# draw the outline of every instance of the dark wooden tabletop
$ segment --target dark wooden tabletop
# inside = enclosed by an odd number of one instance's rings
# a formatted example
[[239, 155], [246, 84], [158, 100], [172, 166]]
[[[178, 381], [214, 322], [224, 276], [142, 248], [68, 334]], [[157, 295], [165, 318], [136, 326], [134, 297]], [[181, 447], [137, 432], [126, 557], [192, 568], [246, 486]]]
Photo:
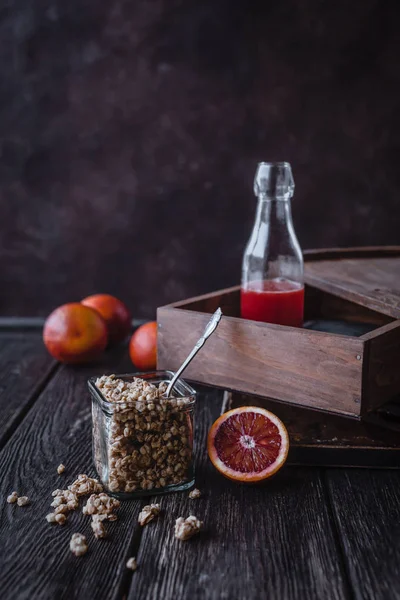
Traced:
[[[109, 525], [109, 539], [95, 540], [88, 520], [78, 511], [72, 513], [65, 527], [49, 525], [44, 518], [50, 511], [51, 491], [72, 482], [79, 473], [94, 474], [91, 455], [91, 407], [86, 383], [89, 376], [114, 371], [133, 371], [125, 347], [106, 353], [100, 364], [78, 368], [59, 365], [50, 358], [42, 343], [40, 330], [35, 321], [0, 322], [0, 463], [1, 485], [0, 548], [0, 587], [2, 600], [90, 599], [169, 600], [203, 599], [254, 600], [330, 599], [393, 600], [400, 598], [400, 471], [393, 470], [334, 469], [287, 467], [264, 486], [250, 487], [240, 486], [221, 477], [207, 459], [205, 444], [207, 430], [222, 410], [222, 392], [201, 387], [196, 416], [197, 472], [196, 483], [204, 495], [198, 500], [190, 500], [185, 492], [149, 499], [162, 503], [162, 517], [142, 529], [137, 522], [140, 507], [150, 501], [145, 499], [122, 503], [118, 521]], [[194, 514], [204, 521], [204, 531], [196, 538], [184, 543], [175, 539], [173, 533], [175, 518]], [[87, 535], [89, 550], [85, 556], [76, 559], [69, 550], [69, 538], [76, 530]], [[26, 508], [6, 503], [6, 496], [14, 490], [29, 496], [31, 503]], [[135, 573], [124, 567], [129, 556], [137, 556], [138, 568]], [[60, 477], [56, 470], [61, 462], [67, 467]]]

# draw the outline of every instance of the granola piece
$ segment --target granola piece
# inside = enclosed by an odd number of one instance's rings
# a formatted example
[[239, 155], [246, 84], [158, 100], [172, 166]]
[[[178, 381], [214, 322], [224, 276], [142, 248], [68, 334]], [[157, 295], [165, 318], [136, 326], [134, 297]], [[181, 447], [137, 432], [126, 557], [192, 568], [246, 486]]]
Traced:
[[78, 497], [95, 493], [99, 493], [103, 491], [103, 487], [97, 479], [88, 477], [86, 474], [80, 474], [76, 480], [72, 484], [68, 486], [68, 490], [74, 492]]
[[126, 567], [131, 570], [134, 571], [137, 569], [137, 562], [135, 557], [130, 557], [132, 558], [129, 558], [126, 564]]
[[67, 514], [69, 511], [68, 505], [66, 504], [61, 504], [55, 508], [54, 512], [56, 515], [61, 514]]
[[57, 468], [57, 472], [60, 476], [65, 470], [65, 466], [62, 464], [60, 464]]
[[55, 515], [55, 522], [60, 525], [64, 525], [66, 523], [67, 519], [67, 517], [63, 514], [60, 513]]
[[194, 515], [191, 515], [187, 518], [180, 517], [176, 520], [175, 529], [175, 537], [180, 540], [184, 541], [199, 533], [204, 523], [197, 519]]
[[28, 505], [30, 502], [29, 498], [26, 496], [22, 496], [17, 499], [17, 503], [20, 507]]
[[54, 500], [52, 501], [51, 506], [53, 507], [57, 507], [64, 504], [67, 504], [67, 500], [65, 499], [63, 495], [59, 495], [61, 496], [56, 496]]
[[81, 556], [87, 552], [88, 548], [86, 541], [86, 537], [82, 534], [78, 533], [74, 533], [71, 538], [70, 543], [70, 549], [73, 554], [78, 557]]
[[153, 520], [159, 515], [160, 511], [160, 504], [151, 504], [143, 507], [138, 517], [138, 521], [142, 527], [147, 524]]
[[57, 489], [52, 492], [52, 497], [56, 497], [59, 496], [64, 495], [64, 492], [68, 490], [58, 489]]
[[158, 387], [158, 396], [161, 397], [165, 394], [166, 391], [168, 386], [167, 382], [164, 381], [160, 383]]
[[195, 488], [189, 493], [189, 498], [192, 499], [197, 499], [201, 497], [201, 493], [199, 489]]
[[46, 515], [46, 519], [48, 523], [56, 523], [56, 513], [48, 513], [50, 514]]
[[7, 498], [7, 503], [12, 504], [18, 501], [18, 495], [16, 491], [13, 491]]
[[107, 518], [107, 515], [101, 515], [95, 514], [92, 516], [91, 527], [95, 536], [97, 539], [104, 538], [106, 537], [107, 533], [103, 523], [104, 519]]
[[119, 518], [118, 517], [115, 513], [112, 513], [108, 515], [104, 515], [108, 518], [106, 519], [111, 522], [111, 521], [115, 521]]
[[107, 494], [103, 492], [99, 494], [92, 494], [87, 501], [86, 505], [83, 508], [83, 514], [88, 515], [93, 515], [97, 514], [110, 516], [114, 514], [114, 511], [118, 509], [120, 505], [119, 501], [107, 495]]

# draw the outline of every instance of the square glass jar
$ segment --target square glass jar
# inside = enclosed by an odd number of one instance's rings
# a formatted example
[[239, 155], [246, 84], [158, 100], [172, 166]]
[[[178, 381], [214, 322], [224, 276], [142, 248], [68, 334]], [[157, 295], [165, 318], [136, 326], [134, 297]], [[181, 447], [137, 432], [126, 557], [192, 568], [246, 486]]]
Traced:
[[[183, 380], [179, 378], [174, 387], [173, 394], [168, 400], [162, 395], [158, 398], [145, 401], [143, 396], [138, 399], [108, 400], [106, 389], [100, 390], [96, 383], [98, 378], [89, 378], [88, 385], [92, 400], [92, 447], [94, 464], [100, 479], [107, 491], [118, 498], [125, 499], [160, 494], [188, 489], [194, 485], [194, 462], [193, 458], [194, 410], [196, 399], [196, 391]], [[118, 396], [131, 386], [135, 379], [141, 379], [157, 387], [164, 382], [169, 382], [175, 373], [169, 371], [155, 371], [140, 373], [108, 376], [116, 380], [121, 380], [127, 385], [121, 384], [119, 391], [115, 390], [114, 395]]]

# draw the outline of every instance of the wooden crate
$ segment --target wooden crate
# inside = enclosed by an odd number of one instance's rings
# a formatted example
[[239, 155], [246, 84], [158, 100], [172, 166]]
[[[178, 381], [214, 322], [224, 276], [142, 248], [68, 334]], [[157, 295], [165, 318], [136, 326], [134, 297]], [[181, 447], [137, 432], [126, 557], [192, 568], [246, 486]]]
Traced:
[[306, 252], [305, 285], [305, 321], [336, 320], [368, 324], [372, 330], [359, 336], [334, 333], [254, 322], [240, 318], [240, 286], [229, 288], [159, 308], [157, 312], [158, 330], [158, 368], [176, 370], [199, 338], [212, 312], [220, 306], [224, 314], [219, 327], [185, 372], [187, 379], [243, 393], [276, 399], [283, 402], [358, 418], [390, 400], [400, 392], [400, 247], [341, 250], [340, 249]]

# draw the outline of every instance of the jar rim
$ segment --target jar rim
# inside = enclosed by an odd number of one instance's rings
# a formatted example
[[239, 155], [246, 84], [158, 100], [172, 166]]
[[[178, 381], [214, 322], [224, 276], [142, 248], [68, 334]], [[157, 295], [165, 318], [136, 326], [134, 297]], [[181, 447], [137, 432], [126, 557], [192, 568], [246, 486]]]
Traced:
[[[142, 405], [144, 401], [134, 400], [112, 402], [105, 397], [101, 390], [97, 387], [96, 382], [99, 376], [93, 376], [88, 379], [88, 387], [91, 394], [99, 402], [103, 409], [110, 411], [110, 408], [129, 403], [132, 407], [138, 404]], [[163, 381], [170, 381], [174, 375], [174, 372], [165, 370], [166, 371], [156, 370], [157, 371], [135, 373], [113, 374], [115, 378], [129, 381], [135, 378], [140, 378], [151, 383], [154, 382], [160, 383]], [[182, 406], [176, 408], [184, 410], [193, 407], [196, 401], [197, 392], [184, 380], [179, 378], [173, 388], [178, 391], [179, 395], [174, 395], [173, 399], [177, 400], [184, 399], [191, 399]]]

